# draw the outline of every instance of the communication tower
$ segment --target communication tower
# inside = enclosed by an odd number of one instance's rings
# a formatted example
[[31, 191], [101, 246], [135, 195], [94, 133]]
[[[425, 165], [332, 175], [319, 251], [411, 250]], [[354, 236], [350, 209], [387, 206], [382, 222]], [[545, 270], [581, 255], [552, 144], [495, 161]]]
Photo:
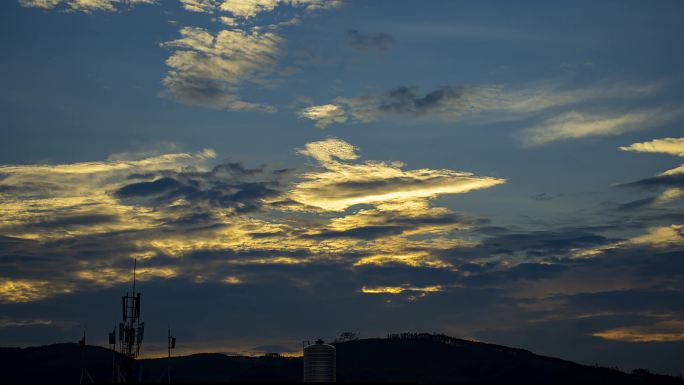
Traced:
[[120, 355], [114, 361], [114, 382], [119, 383], [131, 383], [133, 379], [133, 373], [134, 363], [140, 352], [141, 345], [144, 338], [145, 324], [141, 320], [141, 293], [136, 290], [136, 276], [137, 260], [134, 261], [132, 291], [121, 297], [122, 320], [118, 325], [118, 334], [116, 329], [109, 334], [109, 342]]

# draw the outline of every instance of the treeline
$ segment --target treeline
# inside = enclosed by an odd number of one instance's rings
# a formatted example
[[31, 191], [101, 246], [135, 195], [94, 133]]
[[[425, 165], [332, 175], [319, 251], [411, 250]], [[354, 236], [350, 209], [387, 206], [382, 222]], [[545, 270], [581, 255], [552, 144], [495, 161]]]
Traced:
[[436, 342], [444, 344], [464, 344], [465, 340], [441, 334], [421, 333], [416, 333], [406, 332], [404, 333], [393, 333], [387, 334], [387, 339], [410, 340], [418, 340]]

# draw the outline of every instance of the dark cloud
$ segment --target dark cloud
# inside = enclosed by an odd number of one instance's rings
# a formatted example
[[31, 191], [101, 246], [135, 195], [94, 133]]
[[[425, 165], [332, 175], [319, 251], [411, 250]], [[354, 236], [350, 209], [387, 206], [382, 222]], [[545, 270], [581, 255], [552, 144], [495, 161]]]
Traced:
[[67, 228], [77, 226], [87, 226], [119, 221], [119, 218], [113, 215], [97, 214], [87, 214], [85, 215], [69, 215], [51, 218], [47, 220], [37, 221], [29, 224], [27, 227], [58, 228]]
[[347, 32], [347, 44], [354, 49], [361, 51], [377, 50], [382, 51], [389, 49], [394, 44], [394, 40], [390, 35], [383, 33], [369, 34], [365, 34], [357, 30], [353, 29]]
[[440, 212], [438, 213], [426, 212], [419, 215], [409, 216], [404, 213], [387, 211], [381, 212], [366, 211], [363, 219], [372, 221], [375, 225], [366, 225], [360, 224], [352, 228], [343, 230], [332, 230], [324, 228], [312, 234], [307, 234], [302, 237], [306, 238], [323, 239], [345, 238], [366, 239], [366, 240], [401, 234], [411, 230], [418, 230], [424, 227], [440, 226], [446, 228], [454, 227], [459, 228], [467, 228], [476, 225], [486, 224], [489, 220], [482, 218], [477, 218], [450, 212]]
[[[211, 171], [205, 172], [194, 171], [174, 172], [163, 172], [163, 176], [148, 182], [139, 182], [126, 185], [115, 191], [115, 196], [124, 202], [159, 207], [165, 207], [182, 198], [189, 205], [193, 207], [202, 206], [232, 209], [237, 213], [242, 213], [261, 210], [264, 206], [263, 200], [267, 198], [275, 198], [282, 194], [280, 179], [287, 175], [287, 171], [279, 170], [269, 172], [261, 168], [249, 169], [238, 163], [226, 163], [215, 166]], [[207, 216], [207, 213], [192, 212], [180, 219], [178, 223], [189, 223]]]
[[[465, 114], [493, 108], [496, 100], [501, 94], [501, 89], [496, 86], [450, 86], [446, 85], [423, 94], [415, 87], [403, 86], [384, 92], [351, 98], [339, 97], [334, 100], [333, 106], [340, 110], [344, 110], [347, 115], [347, 120], [365, 122], [373, 121], [384, 115], [398, 114], [419, 117], [434, 117], [449, 120], [454, 120]], [[317, 121], [318, 116], [306, 116]]]
[[421, 96], [417, 92], [415, 88], [403, 86], [389, 91], [383, 95], [382, 100], [378, 107], [379, 111], [388, 112], [405, 113], [418, 115], [422, 115], [438, 109], [448, 104], [452, 104], [464, 100], [464, 95], [470, 90], [465, 87], [459, 87], [445, 86]]
[[649, 197], [628, 202], [621, 204], [617, 207], [618, 210], [625, 211], [635, 210], [645, 208], [651, 206], [655, 201], [656, 203], [657, 196]]
[[612, 240], [598, 234], [579, 229], [560, 229], [551, 231], [515, 232], [502, 232], [494, 233], [495, 235], [487, 238], [476, 248], [478, 252], [486, 254], [498, 254], [521, 253], [533, 257], [549, 257], [565, 255], [570, 249], [583, 247], [587, 247], [606, 244]]
[[179, 189], [182, 186], [181, 183], [172, 178], [167, 177], [155, 180], [151, 182], [143, 182], [127, 185], [116, 191], [115, 195], [120, 198], [143, 197], [154, 195], [160, 195], [167, 192]]
[[401, 234], [405, 229], [404, 227], [396, 226], [363, 226], [361, 227], [356, 227], [348, 230], [336, 231], [329, 230], [325, 231], [325, 230], [312, 235], [306, 235], [305, 237], [317, 239], [343, 238], [372, 239]]
[[[41, 194], [47, 191], [56, 191], [61, 190], [65, 187], [58, 184], [44, 181], [27, 181], [29, 182], [24, 182], [19, 185], [0, 185], [0, 193], [9, 194], [17, 194], [36, 195]], [[0, 180], [4, 179], [0, 175]]]
[[554, 194], [552, 194], [544, 192], [542, 193], [536, 194], [532, 196], [532, 199], [538, 201], [546, 201], [555, 199], [560, 195]]
[[643, 179], [637, 181], [624, 184], [618, 186], [625, 187], [637, 187], [647, 189], [658, 188], [667, 187], [665, 188], [673, 187], [677, 187], [684, 188], [684, 174], [680, 174], [662, 175], [657, 176]]
[[469, 285], [482, 285], [495, 284], [510, 283], [517, 280], [535, 280], [553, 278], [557, 277], [564, 271], [568, 269], [566, 265], [558, 264], [523, 263], [513, 267], [503, 270], [486, 273], [482, 273], [466, 277], [463, 281]]

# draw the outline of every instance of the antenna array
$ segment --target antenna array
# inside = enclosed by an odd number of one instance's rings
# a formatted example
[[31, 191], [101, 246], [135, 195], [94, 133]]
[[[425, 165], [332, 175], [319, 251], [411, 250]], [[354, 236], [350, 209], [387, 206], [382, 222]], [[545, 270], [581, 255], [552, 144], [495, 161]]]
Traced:
[[127, 292], [121, 299], [122, 320], [118, 325], [118, 334], [116, 328], [109, 334], [109, 342], [119, 353], [118, 363], [115, 364], [114, 382], [123, 382], [128, 383], [132, 382], [133, 363], [138, 356], [140, 352], [141, 345], [144, 338], [145, 326], [144, 322], [140, 322], [141, 308], [141, 293], [136, 290], [136, 277], [137, 259], [134, 261], [132, 293]]

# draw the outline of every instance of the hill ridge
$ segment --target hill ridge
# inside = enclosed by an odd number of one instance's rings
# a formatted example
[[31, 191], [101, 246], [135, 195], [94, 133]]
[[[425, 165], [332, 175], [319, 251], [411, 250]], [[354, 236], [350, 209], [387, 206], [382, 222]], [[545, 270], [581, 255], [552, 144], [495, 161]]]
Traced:
[[[390, 334], [387, 338], [370, 338], [332, 343], [337, 349], [337, 364], [338, 382], [408, 382], [424, 384], [591, 384], [660, 384], [684, 385], [684, 378], [653, 374], [645, 370], [638, 370], [628, 373], [609, 368], [584, 365], [559, 358], [539, 355], [524, 349], [461, 339], [441, 334], [415, 333]], [[170, 365], [174, 382], [210, 382], [219, 383], [242, 382], [301, 382], [302, 357], [269, 357], [231, 356], [221, 353], [197, 353], [188, 356], [142, 359], [138, 361], [140, 379], [146, 382], [157, 382]], [[77, 343], [61, 343], [45, 346], [21, 348], [0, 348], [0, 359], [8, 364], [4, 374], [9, 384], [42, 384], [48, 382], [55, 384], [74, 384], [78, 379], [82, 362]], [[112, 351], [103, 347], [88, 345], [82, 361], [98, 383], [109, 382], [111, 375]]]

